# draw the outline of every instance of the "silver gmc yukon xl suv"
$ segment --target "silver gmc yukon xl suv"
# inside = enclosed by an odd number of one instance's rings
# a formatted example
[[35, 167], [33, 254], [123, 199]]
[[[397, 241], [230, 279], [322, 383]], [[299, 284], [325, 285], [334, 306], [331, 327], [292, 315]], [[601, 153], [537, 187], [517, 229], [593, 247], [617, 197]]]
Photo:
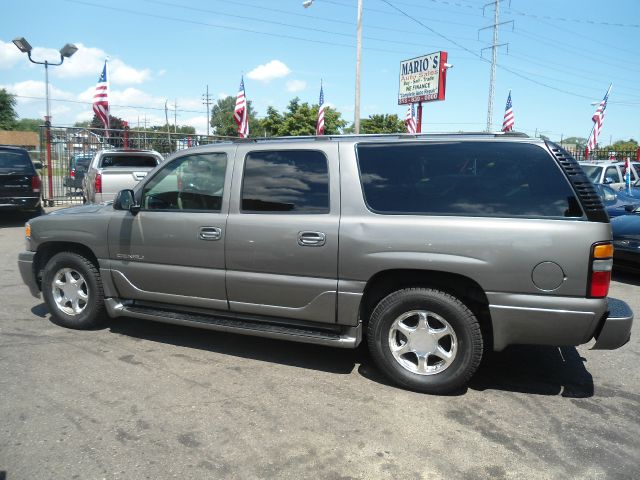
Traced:
[[57, 211], [26, 224], [27, 250], [18, 256], [22, 277], [34, 295], [42, 294], [55, 323], [72, 328], [93, 328], [110, 317], [128, 317], [354, 349], [365, 337], [373, 360], [390, 379], [406, 388], [431, 393], [447, 393], [463, 387], [479, 366], [484, 351], [503, 349], [510, 344], [580, 345], [595, 338], [594, 349], [615, 349], [629, 341], [633, 314], [625, 302], [608, 297], [613, 252], [609, 219], [593, 187], [573, 158], [556, 145], [516, 134], [454, 134], [292, 138], [222, 143], [181, 151], [149, 173], [133, 190], [121, 190], [112, 205], [89, 205]]

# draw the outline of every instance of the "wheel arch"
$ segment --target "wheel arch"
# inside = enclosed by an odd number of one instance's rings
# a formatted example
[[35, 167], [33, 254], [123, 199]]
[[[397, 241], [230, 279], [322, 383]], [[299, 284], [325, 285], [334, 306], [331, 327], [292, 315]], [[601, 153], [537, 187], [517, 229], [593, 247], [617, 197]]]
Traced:
[[493, 349], [493, 331], [488, 299], [482, 287], [474, 280], [466, 276], [449, 272], [417, 269], [392, 269], [378, 272], [366, 283], [360, 304], [359, 317], [363, 321], [363, 325], [366, 330], [370, 316], [377, 304], [388, 295], [396, 291], [406, 288], [431, 288], [451, 294], [461, 301], [474, 313], [480, 324], [486, 348]]
[[40, 245], [37, 250], [34, 259], [34, 271], [39, 288], [41, 288], [42, 277], [42, 273], [48, 261], [55, 255], [62, 252], [70, 252], [79, 254], [91, 261], [99, 269], [99, 262], [93, 251], [88, 247], [80, 243], [70, 242], [53, 242], [46, 242]]

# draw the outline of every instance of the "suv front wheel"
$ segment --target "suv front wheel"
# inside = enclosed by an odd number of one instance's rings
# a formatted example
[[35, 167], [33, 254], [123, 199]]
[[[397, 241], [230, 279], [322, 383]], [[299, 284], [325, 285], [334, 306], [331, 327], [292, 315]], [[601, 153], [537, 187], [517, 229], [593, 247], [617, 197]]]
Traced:
[[53, 256], [47, 263], [44, 269], [42, 283], [42, 289], [43, 297], [48, 308], [53, 322], [64, 327], [75, 329], [91, 329], [99, 326], [105, 321], [103, 288], [99, 271], [91, 261], [78, 253], [70, 252], [62, 252]]
[[480, 364], [483, 350], [483, 341], [479, 323], [473, 313], [458, 298], [439, 290], [423, 288], [410, 288], [397, 291], [387, 296], [375, 307], [369, 323], [368, 340], [370, 352], [376, 364], [392, 381], [406, 388], [432, 394], [449, 393], [465, 386]]

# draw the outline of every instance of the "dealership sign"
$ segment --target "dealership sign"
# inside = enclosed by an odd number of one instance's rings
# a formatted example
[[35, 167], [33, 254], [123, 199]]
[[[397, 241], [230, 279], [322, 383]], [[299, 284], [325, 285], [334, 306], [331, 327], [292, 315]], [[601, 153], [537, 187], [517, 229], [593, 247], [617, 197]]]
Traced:
[[406, 104], [441, 100], [445, 100], [446, 72], [447, 52], [440, 51], [431, 54], [403, 61], [400, 64], [398, 104]]

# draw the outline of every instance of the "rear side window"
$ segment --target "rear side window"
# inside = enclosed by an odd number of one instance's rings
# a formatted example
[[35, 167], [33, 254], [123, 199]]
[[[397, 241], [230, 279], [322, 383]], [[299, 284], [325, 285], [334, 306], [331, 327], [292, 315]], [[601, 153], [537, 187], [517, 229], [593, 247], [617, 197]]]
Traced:
[[0, 174], [30, 174], [34, 172], [34, 168], [29, 156], [26, 152], [0, 150]]
[[101, 160], [101, 168], [128, 167], [133, 167], [154, 168], [159, 162], [155, 157], [147, 155], [104, 155]]
[[500, 142], [450, 142], [446, 143], [410, 144], [361, 144], [356, 147], [362, 186], [366, 203], [372, 211], [385, 214], [423, 214], [479, 216], [572, 217], [581, 217], [583, 214], [573, 190], [559, 167], [547, 151], [537, 145]]
[[242, 192], [242, 211], [248, 213], [289, 213], [300, 214], [304, 213], [317, 214], [329, 212], [329, 177], [327, 160], [323, 153], [316, 151], [283, 150], [285, 151], [273, 151], [251, 152], [246, 156]]

